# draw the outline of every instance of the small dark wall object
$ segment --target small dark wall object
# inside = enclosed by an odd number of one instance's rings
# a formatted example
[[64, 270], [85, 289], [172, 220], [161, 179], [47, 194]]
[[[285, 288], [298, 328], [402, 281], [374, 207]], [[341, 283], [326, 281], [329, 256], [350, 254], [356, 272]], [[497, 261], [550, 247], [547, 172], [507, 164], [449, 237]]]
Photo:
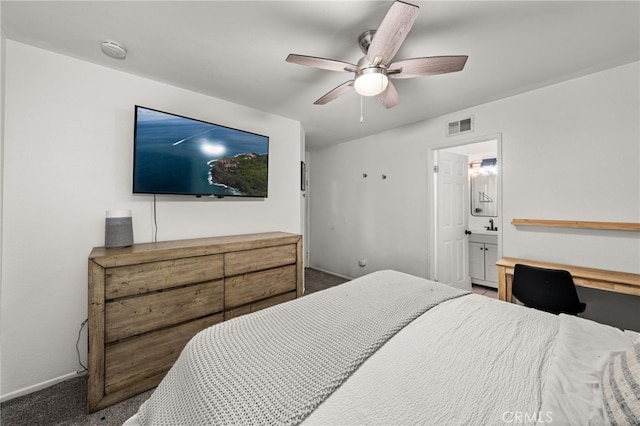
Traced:
[[301, 191], [305, 191], [306, 189], [306, 165], [304, 161], [301, 161], [301, 174], [300, 187]]
[[556, 314], [564, 313], [574, 315], [584, 312], [586, 305], [579, 300], [574, 282], [570, 273], [564, 270], [549, 269], [520, 264], [515, 264], [512, 291], [514, 296], [526, 306], [551, 313]]

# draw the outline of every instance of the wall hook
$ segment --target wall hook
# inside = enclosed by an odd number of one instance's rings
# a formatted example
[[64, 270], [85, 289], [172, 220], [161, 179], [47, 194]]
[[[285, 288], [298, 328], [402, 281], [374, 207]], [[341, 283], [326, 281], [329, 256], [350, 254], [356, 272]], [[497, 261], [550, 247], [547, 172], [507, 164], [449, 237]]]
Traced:
[[384, 174], [382, 174], [382, 178], [383, 180], [387, 179], [387, 176]]

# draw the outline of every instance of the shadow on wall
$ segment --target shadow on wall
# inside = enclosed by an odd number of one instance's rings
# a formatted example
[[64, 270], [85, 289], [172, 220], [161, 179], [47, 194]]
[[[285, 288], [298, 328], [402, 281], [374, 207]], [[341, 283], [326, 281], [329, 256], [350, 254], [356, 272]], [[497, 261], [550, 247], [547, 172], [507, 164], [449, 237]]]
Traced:
[[640, 316], [638, 312], [640, 308], [640, 296], [635, 296], [576, 286], [581, 301], [587, 304], [586, 311], [578, 316], [588, 319], [620, 328], [640, 332]]

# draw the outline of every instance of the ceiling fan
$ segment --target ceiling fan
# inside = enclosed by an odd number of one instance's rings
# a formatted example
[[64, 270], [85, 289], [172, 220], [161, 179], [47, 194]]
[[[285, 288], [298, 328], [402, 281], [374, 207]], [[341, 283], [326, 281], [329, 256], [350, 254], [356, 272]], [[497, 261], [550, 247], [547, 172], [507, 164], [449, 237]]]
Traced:
[[376, 96], [377, 100], [388, 109], [399, 104], [399, 96], [390, 79], [403, 79], [462, 71], [469, 56], [442, 56], [413, 58], [391, 63], [416, 19], [419, 7], [402, 1], [394, 1], [377, 30], [369, 30], [360, 35], [358, 42], [365, 55], [355, 64], [337, 60], [294, 54], [289, 54], [285, 61], [302, 65], [333, 71], [354, 73], [354, 78], [336, 87], [314, 102], [317, 105], [323, 105], [353, 89], [362, 96]]

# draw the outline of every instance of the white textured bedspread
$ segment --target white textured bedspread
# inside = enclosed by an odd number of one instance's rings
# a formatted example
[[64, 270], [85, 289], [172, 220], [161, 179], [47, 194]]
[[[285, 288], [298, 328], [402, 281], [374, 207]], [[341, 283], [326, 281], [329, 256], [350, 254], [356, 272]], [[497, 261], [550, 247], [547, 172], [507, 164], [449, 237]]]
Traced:
[[298, 424], [333, 392], [368, 358], [401, 329], [437, 304], [463, 295], [467, 292], [394, 271], [381, 271], [324, 292], [314, 294], [249, 315], [239, 317], [206, 329], [194, 337], [148, 401], [140, 409], [136, 419], [143, 425], [161, 425]]
[[548, 420], [548, 413], [541, 412], [542, 393], [559, 326], [557, 316], [477, 295], [470, 295], [442, 303], [427, 312], [407, 326], [370, 358], [335, 392], [305, 420], [304, 425], [352, 425], [356, 424], [379, 425], [475, 425], [535, 424], [536, 420]]
[[[158, 424], [202, 425], [207, 424], [289, 424], [302, 421], [303, 425], [503, 425], [507, 424], [600, 425], [604, 423], [599, 385], [602, 369], [611, 354], [625, 350], [640, 339], [640, 335], [579, 318], [562, 315], [557, 316], [473, 294], [457, 297], [465, 293], [433, 282], [392, 271], [382, 271], [340, 286], [212, 327], [195, 337], [157, 391], [125, 425]], [[212, 369], [212, 357], [221, 356], [225, 364]]]

